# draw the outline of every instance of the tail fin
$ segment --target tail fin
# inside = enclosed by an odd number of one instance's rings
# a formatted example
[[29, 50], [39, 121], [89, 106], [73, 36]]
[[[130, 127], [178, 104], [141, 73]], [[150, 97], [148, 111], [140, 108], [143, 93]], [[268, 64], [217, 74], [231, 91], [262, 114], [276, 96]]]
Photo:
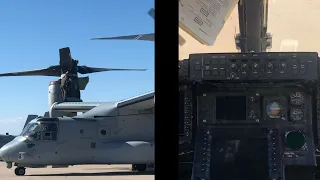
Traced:
[[23, 128], [24, 129], [27, 124], [32, 120], [38, 117], [38, 115], [28, 115], [27, 119], [26, 120], [25, 124]]
[[49, 117], [49, 112], [45, 112], [44, 117]]

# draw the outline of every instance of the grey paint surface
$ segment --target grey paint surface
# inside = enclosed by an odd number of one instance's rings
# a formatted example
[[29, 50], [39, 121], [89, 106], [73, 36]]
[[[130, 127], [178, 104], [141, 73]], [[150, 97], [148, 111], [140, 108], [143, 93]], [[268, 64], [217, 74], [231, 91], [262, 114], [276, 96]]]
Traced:
[[31, 121], [30, 124], [39, 122], [43, 123], [54, 122], [58, 123], [58, 133], [57, 140], [36, 140], [29, 137], [19, 136], [4, 146], [0, 150], [0, 157], [7, 162], [15, 162], [20, 167], [39, 167], [49, 165], [66, 165], [89, 164], [141, 164], [154, 163], [154, 100], [154, 92], [121, 101], [113, 103], [102, 104], [81, 115], [73, 117], [45, 118], [39, 118]]

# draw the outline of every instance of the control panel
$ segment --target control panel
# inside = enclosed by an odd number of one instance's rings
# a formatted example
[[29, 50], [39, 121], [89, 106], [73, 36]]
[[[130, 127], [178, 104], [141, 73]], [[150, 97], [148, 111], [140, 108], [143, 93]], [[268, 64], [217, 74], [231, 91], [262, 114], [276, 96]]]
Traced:
[[[278, 124], [283, 126], [290, 125], [312, 125], [312, 120], [311, 95], [307, 94], [302, 88], [295, 88], [258, 87], [254, 88], [246, 88], [246, 91], [242, 93], [237, 91], [236, 87], [233, 92], [220, 92], [223, 91], [228, 91], [228, 89], [220, 88], [213, 88], [208, 91], [212, 92], [199, 92], [197, 99], [197, 116], [198, 124], [213, 124], [217, 125], [240, 124], [252, 124], [271, 125]], [[238, 91], [240, 91], [241, 87], [238, 87]]]
[[196, 54], [191, 54], [188, 60], [184, 60], [180, 62], [180, 70], [181, 68], [180, 77], [186, 77], [191, 81], [198, 80], [297, 80], [301, 79], [308, 80], [313, 80], [318, 79], [318, 54], [314, 52], [263, 52], [259, 53], [218, 53]]
[[[198, 129], [195, 152], [193, 171], [193, 180], [200, 179], [209, 180], [214, 178], [221, 179], [227, 179], [233, 177], [229, 179], [258, 179], [273, 180], [284, 179], [283, 167], [293, 165], [298, 165], [315, 166], [314, 150], [313, 137], [307, 129], [303, 130], [290, 130], [278, 128], [252, 127], [243, 126], [233, 127], [204, 126]], [[257, 178], [255, 172], [259, 172]], [[249, 178], [245, 174], [250, 174]]]
[[179, 115], [180, 120], [179, 123], [180, 128], [179, 133], [181, 136], [180, 140], [184, 141], [189, 139], [192, 138], [192, 117], [193, 119], [192, 113], [193, 109], [192, 108], [192, 94], [191, 87], [187, 86], [180, 86], [179, 89], [180, 89], [179, 93], [180, 93], [179, 101], [180, 101], [182, 105], [179, 106], [180, 110]]
[[[213, 177], [219, 179], [276, 179], [285, 179], [283, 168], [290, 166], [315, 166], [316, 162], [314, 152], [315, 147], [312, 126], [312, 94], [308, 93], [304, 88], [296, 87], [278, 87], [271, 85], [261, 85], [261, 87], [257, 87], [241, 84], [235, 85], [231, 88], [224, 87], [198, 88], [197, 97], [197, 114], [198, 126], [197, 130], [193, 171], [193, 179], [212, 179]], [[257, 178], [254, 172], [259, 172]], [[250, 174], [250, 177], [245, 175]]]
[[183, 61], [179, 61], [179, 79], [180, 81], [187, 80], [189, 75], [189, 63], [188, 65], [189, 61], [187, 60], [181, 60]]

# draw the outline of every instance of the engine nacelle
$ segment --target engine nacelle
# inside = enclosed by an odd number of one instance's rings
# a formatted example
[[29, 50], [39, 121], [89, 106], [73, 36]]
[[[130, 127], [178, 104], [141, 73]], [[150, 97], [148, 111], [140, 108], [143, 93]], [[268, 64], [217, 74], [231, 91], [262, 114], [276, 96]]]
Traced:
[[61, 84], [60, 80], [56, 81], [51, 81], [49, 85], [48, 97], [49, 109], [50, 109], [55, 102], [62, 102], [62, 97], [60, 88], [60, 84]]

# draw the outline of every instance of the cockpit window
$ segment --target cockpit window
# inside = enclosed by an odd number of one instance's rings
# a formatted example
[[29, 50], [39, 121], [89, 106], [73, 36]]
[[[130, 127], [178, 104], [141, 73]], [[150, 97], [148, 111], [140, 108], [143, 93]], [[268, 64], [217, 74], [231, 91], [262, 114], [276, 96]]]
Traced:
[[56, 123], [51, 123], [47, 122], [45, 123], [41, 123], [41, 130], [42, 140], [49, 141], [53, 141], [57, 140], [58, 128], [58, 124]]
[[37, 140], [52, 141], [57, 140], [58, 128], [58, 123], [44, 122], [37, 123], [39, 122], [35, 123], [29, 123], [23, 130], [21, 134], [21, 136], [24, 136], [32, 140]]
[[29, 138], [35, 140], [40, 140], [40, 124], [38, 123], [29, 123], [24, 129], [22, 133], [21, 134], [21, 135]]

